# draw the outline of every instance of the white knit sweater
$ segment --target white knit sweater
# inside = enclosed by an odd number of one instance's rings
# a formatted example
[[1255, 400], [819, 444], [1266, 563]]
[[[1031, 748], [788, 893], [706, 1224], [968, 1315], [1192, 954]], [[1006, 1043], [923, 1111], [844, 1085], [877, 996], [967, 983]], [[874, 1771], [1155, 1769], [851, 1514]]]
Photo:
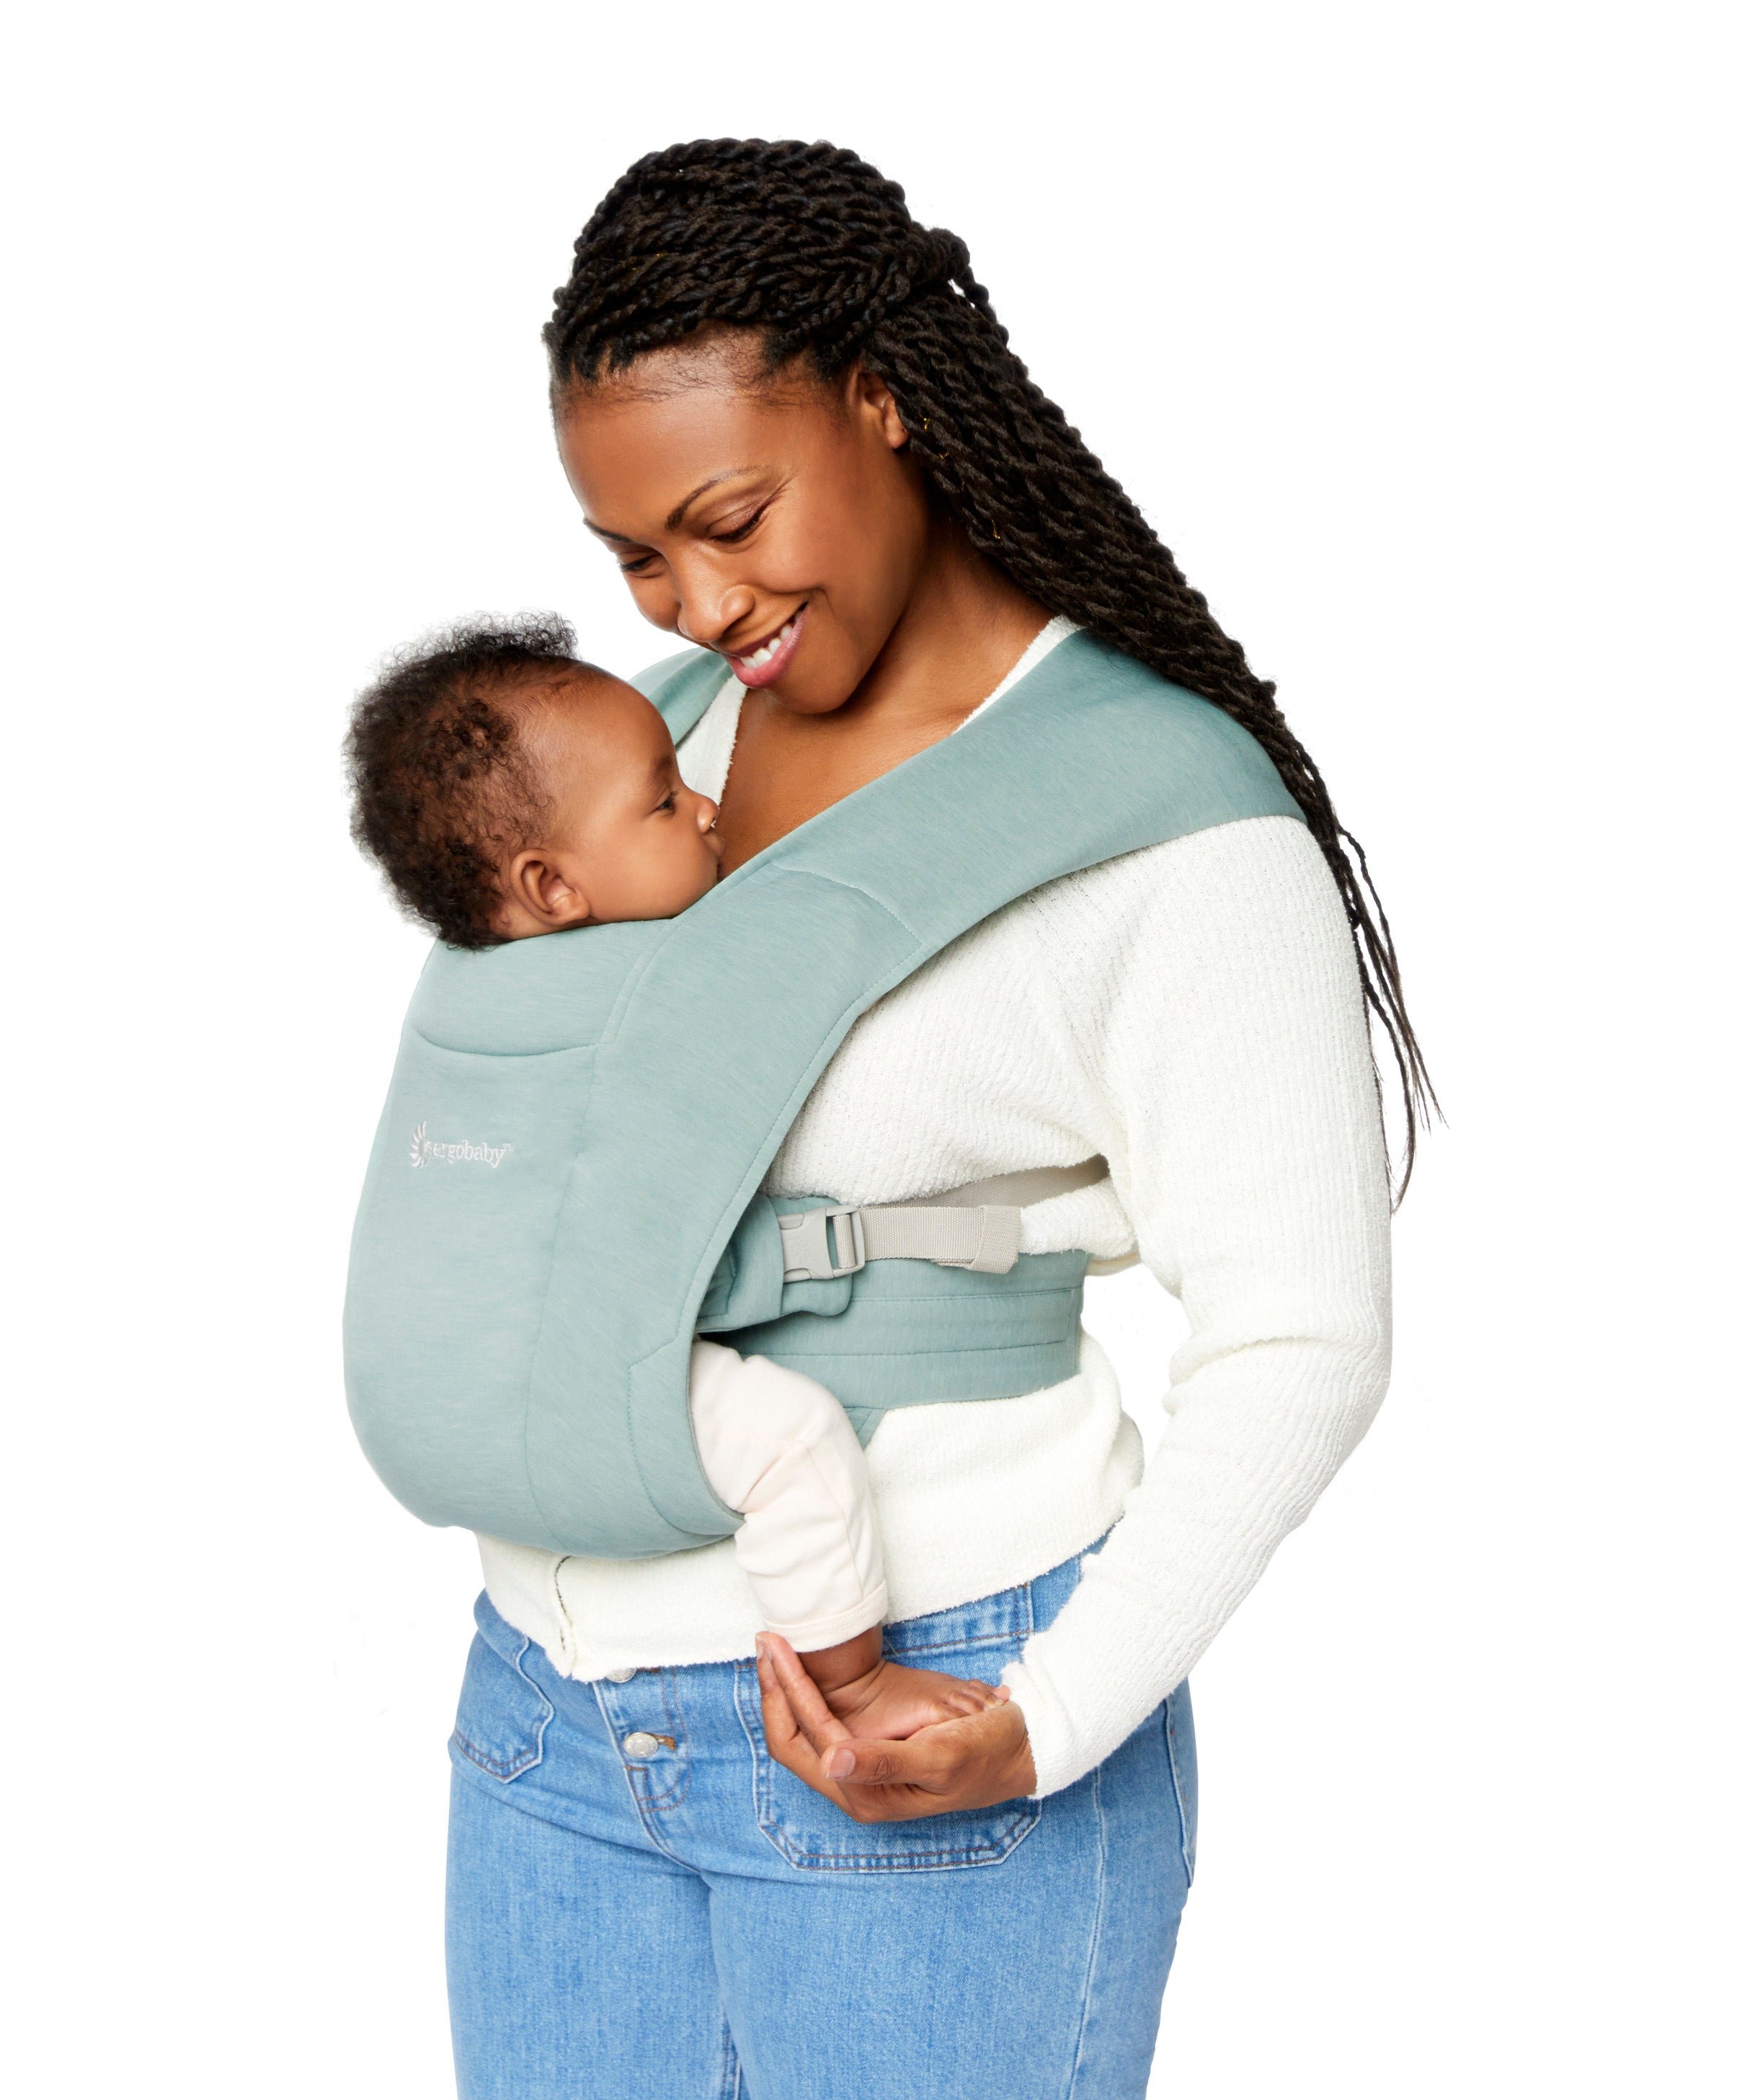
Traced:
[[[1027, 1211], [1024, 1251], [1136, 1250], [1187, 1312], [1190, 1335], [1171, 1362], [1166, 1430], [1148, 1471], [1104, 1354], [1085, 1336], [1078, 1375], [1049, 1390], [1007, 1401], [943, 1404], [888, 1413], [867, 1453], [895, 1619], [937, 1611], [1030, 1578], [1103, 1538], [1068, 1606], [1004, 1674], [1027, 1721], [1041, 1793], [1068, 1785], [1110, 1753], [1187, 1673], [1361, 1436], [1383, 1395], [1389, 1361], [1387, 1187], [1379, 1110], [1355, 968], [1342, 906], [1316, 845], [1298, 821], [1266, 817], [1208, 829], [1049, 884], [982, 922], [876, 1004], [857, 1023], [810, 1096], [765, 1182], [774, 1196], [826, 1193], [853, 1205], [898, 1202], [994, 1175], [1105, 1155], [1113, 1179]], [[730, 1542], [654, 1561], [594, 1562], [482, 1539], [484, 1577], [494, 1604], [571, 1676], [748, 1657], [760, 1621]], [[727, 773], [743, 689], [731, 678], [681, 751], [689, 783], [716, 796]], [[1071, 628], [1054, 620], [987, 706]]]

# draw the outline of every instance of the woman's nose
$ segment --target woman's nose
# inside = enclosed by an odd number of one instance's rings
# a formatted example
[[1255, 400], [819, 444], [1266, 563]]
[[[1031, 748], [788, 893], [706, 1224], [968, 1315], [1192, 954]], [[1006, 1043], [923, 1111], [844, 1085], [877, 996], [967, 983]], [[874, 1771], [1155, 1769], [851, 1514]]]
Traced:
[[753, 610], [756, 598], [752, 588], [737, 585], [727, 586], [703, 579], [695, 589], [681, 585], [681, 604], [676, 629], [685, 638], [700, 646], [716, 647], [724, 636]]

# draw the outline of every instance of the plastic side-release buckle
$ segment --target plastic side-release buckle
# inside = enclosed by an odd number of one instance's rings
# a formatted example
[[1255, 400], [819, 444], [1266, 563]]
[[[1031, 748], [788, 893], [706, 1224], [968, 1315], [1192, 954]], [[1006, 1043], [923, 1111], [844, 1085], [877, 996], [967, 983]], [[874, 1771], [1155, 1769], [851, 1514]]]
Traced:
[[[782, 1244], [785, 1282], [831, 1280], [855, 1273], [866, 1264], [862, 1215], [857, 1209], [847, 1207], [821, 1209], [778, 1218]], [[849, 1260], [840, 1259], [849, 1249]]]

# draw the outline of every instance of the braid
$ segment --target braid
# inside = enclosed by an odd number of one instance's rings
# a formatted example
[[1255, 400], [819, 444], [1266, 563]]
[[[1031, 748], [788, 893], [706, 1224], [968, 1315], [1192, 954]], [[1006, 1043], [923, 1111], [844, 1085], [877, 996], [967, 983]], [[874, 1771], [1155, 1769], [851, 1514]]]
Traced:
[[1338, 821], [1321, 774], [1276, 706], [1274, 685], [1257, 677], [1133, 503], [1014, 355], [959, 237], [912, 220], [901, 188], [849, 152], [824, 143], [726, 139], [675, 146], [641, 159], [614, 185], [575, 242], [574, 269], [544, 333], [557, 388], [590, 382], [710, 323], [759, 329], [773, 372], [805, 351], [827, 378], [857, 360], [890, 389], [922, 470], [976, 546], [1047, 611], [1068, 616], [1160, 675], [1209, 699], [1249, 730], [1275, 765], [1325, 858], [1346, 907], [1365, 1002], [1383, 1026], [1396, 1067], [1407, 1123], [1401, 1195], [1434, 1093], [1405, 1007], [1392, 936], [1359, 844]]

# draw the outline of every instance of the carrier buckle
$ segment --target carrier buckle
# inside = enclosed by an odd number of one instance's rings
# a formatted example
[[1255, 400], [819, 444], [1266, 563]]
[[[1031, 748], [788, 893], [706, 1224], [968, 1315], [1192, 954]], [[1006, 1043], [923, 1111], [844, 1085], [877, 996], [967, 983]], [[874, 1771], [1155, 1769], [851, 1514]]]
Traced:
[[[782, 1244], [784, 1282], [832, 1280], [857, 1273], [866, 1263], [862, 1215], [854, 1207], [820, 1209], [778, 1218]], [[849, 1249], [849, 1259], [840, 1260]]]

